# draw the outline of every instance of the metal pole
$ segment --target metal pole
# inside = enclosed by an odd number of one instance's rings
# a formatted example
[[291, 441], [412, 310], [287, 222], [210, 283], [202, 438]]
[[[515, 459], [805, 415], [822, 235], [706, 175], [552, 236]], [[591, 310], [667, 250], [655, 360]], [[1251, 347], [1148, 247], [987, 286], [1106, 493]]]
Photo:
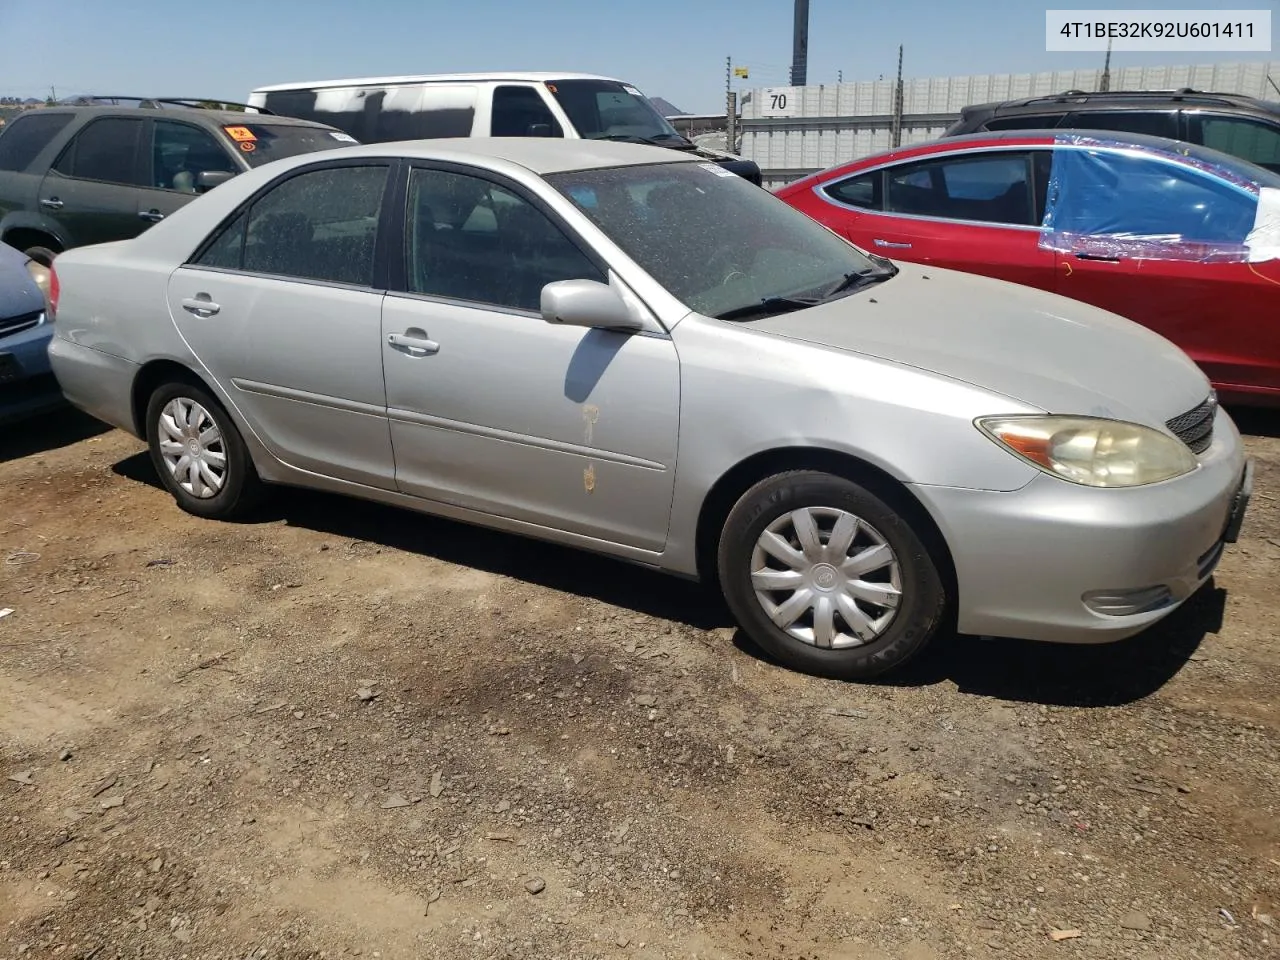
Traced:
[[897, 81], [895, 91], [894, 108], [891, 132], [891, 145], [894, 149], [901, 145], [901, 131], [903, 111], [903, 46], [899, 45], [899, 49]]
[[838, 83], [843, 83], [843, 72], [842, 70], [838, 70]]
[[809, 23], [809, 0], [794, 0], [794, 16], [793, 59], [790, 78], [792, 86], [804, 86], [807, 82], [807, 58]]
[[1112, 41], [1109, 39], [1102, 77], [1101, 76], [1100, 92], [1108, 92], [1110, 89], [1110, 68], [1112, 49]]
[[726, 102], [727, 117], [726, 132], [726, 151], [736, 154], [737, 126], [737, 93], [731, 90], [727, 95]]

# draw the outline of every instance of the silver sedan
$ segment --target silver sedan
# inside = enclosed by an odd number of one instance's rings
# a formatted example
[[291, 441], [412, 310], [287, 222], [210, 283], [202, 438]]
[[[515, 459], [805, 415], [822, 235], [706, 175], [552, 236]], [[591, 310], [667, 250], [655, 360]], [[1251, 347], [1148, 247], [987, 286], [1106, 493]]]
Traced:
[[1165, 339], [1114, 315], [1025, 287], [871, 256], [733, 174], [670, 150], [618, 143], [472, 139], [356, 147], [280, 161], [241, 175], [133, 240], [70, 251], [56, 260], [54, 371], [73, 404], [146, 440], [158, 474], [181, 507], [203, 517], [230, 518], [252, 509], [268, 488], [285, 484], [339, 492], [594, 550], [718, 586], [746, 634], [784, 663], [817, 674], [862, 680], [903, 664], [943, 629], [1068, 643], [1126, 638], [1167, 615], [1203, 584], [1238, 531], [1252, 481], [1236, 429], [1195, 364]]

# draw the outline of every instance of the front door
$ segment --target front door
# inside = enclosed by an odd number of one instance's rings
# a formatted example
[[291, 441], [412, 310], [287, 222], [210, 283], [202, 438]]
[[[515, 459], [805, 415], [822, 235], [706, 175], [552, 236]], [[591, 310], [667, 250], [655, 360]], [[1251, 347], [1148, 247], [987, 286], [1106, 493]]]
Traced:
[[169, 310], [183, 337], [267, 449], [283, 463], [321, 475], [394, 490], [394, 472], [382, 371], [381, 322], [383, 291], [374, 281], [376, 241], [389, 165], [329, 165], [301, 172], [273, 186], [230, 224], [189, 264], [175, 271], [169, 282]]
[[1056, 291], [1145, 325], [1182, 348], [1218, 386], [1280, 389], [1280, 330], [1272, 320], [1280, 306], [1280, 273], [1274, 262], [1246, 263], [1244, 241], [1256, 218], [1257, 197], [1206, 172], [1157, 157], [1110, 151], [1060, 148], [1054, 161], [1058, 194], [1051, 199], [1051, 230], [1045, 237], [1058, 251]]
[[137, 215], [144, 225], [157, 222], [194, 200], [201, 191], [197, 180], [202, 172], [237, 175], [243, 169], [226, 148], [207, 131], [193, 124], [170, 120], [156, 120], [151, 122], [144, 154], [144, 171], [146, 175], [146, 188], [138, 192]]
[[547, 325], [538, 312], [542, 286], [564, 279], [608, 280], [604, 267], [583, 251], [541, 206], [519, 188], [459, 172], [414, 167], [409, 180], [404, 291], [387, 295], [383, 313], [384, 366], [398, 486], [405, 493], [655, 552], [665, 545], [673, 486], [679, 407], [679, 368], [674, 346], [665, 335], [624, 333]]

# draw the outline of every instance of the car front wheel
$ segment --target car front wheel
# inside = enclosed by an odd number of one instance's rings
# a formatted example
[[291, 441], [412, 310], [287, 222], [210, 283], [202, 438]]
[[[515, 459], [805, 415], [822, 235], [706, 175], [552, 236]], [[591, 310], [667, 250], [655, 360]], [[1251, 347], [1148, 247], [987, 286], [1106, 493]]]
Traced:
[[810, 674], [850, 680], [867, 680], [901, 666], [923, 649], [943, 620], [947, 594], [932, 556], [910, 521], [882, 499], [848, 479], [817, 471], [796, 471], [770, 477], [756, 484], [741, 497], [725, 521], [718, 552], [718, 570], [726, 601], [748, 637], [784, 664]]
[[262, 486], [239, 431], [224, 409], [203, 388], [187, 383], [169, 383], [157, 389], [150, 398], [147, 413], [147, 437], [152, 461], [162, 482], [184, 510], [201, 517], [230, 520], [244, 516], [259, 502]]

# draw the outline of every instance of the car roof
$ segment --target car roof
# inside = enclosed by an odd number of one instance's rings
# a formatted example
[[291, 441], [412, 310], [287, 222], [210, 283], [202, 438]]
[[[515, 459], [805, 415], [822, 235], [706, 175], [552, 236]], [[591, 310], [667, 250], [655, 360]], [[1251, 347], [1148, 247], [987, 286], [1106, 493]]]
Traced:
[[255, 88], [252, 93], [261, 93], [291, 90], [370, 85], [387, 85], [429, 82], [537, 82], [577, 80], [598, 80], [614, 82], [623, 82], [616, 78], [584, 73], [542, 71], [538, 72], [514, 72], [470, 73], [369, 77], [274, 84]]
[[665, 147], [606, 141], [530, 137], [490, 138], [472, 137], [391, 142], [352, 146], [299, 157], [298, 161], [325, 159], [393, 156], [408, 159], [451, 161], [500, 169], [503, 165], [514, 164], [539, 175], [603, 168], [697, 161], [699, 157]]
[[973, 105], [964, 108], [963, 113], [994, 112], [1000, 113], [1026, 110], [1047, 110], [1051, 112], [1066, 112], [1077, 109], [1105, 109], [1118, 106], [1130, 108], [1145, 106], [1156, 108], [1175, 106], [1200, 106], [1213, 105], [1280, 114], [1280, 104], [1237, 93], [1199, 91], [1188, 88], [1174, 90], [1154, 91], [1119, 91], [1093, 92], [1074, 90], [1052, 95], [1020, 98]]
[[129, 106], [119, 106], [107, 104], [66, 104], [25, 111], [13, 119], [27, 115], [92, 112], [109, 113], [115, 115], [135, 115], [171, 119], [180, 118], [197, 121], [206, 120], [211, 124], [221, 126], [225, 125], [264, 124], [315, 127], [334, 130], [330, 125], [315, 121], [266, 113], [206, 109], [197, 107], [164, 108]]

